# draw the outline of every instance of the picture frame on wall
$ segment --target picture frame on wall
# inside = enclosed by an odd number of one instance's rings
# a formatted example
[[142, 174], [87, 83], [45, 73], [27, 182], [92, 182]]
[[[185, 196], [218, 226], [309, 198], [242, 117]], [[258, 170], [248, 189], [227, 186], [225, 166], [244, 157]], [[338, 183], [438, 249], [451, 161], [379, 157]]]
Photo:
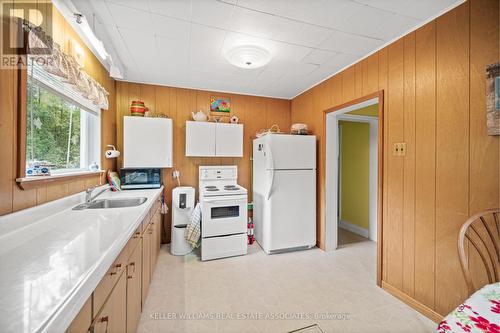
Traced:
[[500, 63], [490, 65], [486, 67], [486, 101], [487, 123], [487, 131], [488, 135], [500, 135]]
[[210, 111], [212, 112], [219, 113], [223, 113], [227, 114], [230, 113], [230, 106], [231, 108], [230, 98], [226, 97], [223, 97], [211, 96], [210, 101]]

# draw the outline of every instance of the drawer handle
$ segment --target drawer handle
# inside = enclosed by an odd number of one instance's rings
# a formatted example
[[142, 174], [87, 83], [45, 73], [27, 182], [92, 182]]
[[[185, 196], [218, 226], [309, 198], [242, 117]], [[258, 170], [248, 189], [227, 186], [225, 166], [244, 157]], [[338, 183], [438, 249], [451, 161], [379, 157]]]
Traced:
[[128, 275], [127, 278], [130, 279], [134, 278], [135, 274], [136, 267], [135, 262], [133, 262], [128, 265], [133, 267], [133, 271], [132, 271], [131, 275]]

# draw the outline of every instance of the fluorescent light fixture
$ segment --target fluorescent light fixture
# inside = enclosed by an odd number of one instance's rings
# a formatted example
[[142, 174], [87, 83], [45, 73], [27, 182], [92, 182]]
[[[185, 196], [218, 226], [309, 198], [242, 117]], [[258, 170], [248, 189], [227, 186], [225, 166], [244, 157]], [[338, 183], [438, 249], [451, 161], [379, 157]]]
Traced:
[[105, 59], [109, 56], [105, 48], [103, 42], [98, 39], [90, 27], [85, 17], [81, 17], [81, 23], [79, 23], [82, 32], [102, 60], [107, 60]]
[[124, 78], [121, 69], [117, 66], [113, 64], [110, 65], [110, 70], [109, 72], [111, 77], [112, 77], [116, 79], [122, 79]]
[[225, 56], [228, 61], [235, 66], [242, 68], [249, 69], [253, 69], [262, 67], [266, 65], [270, 62], [271, 58], [271, 54], [265, 49], [259, 46], [251, 45], [240, 45], [242, 46], [237, 46], [229, 50], [225, 53]]

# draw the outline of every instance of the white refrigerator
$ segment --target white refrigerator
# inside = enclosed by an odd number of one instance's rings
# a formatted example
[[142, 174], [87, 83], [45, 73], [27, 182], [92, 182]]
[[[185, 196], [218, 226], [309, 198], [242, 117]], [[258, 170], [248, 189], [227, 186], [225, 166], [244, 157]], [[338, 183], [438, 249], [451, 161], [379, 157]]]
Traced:
[[316, 242], [316, 137], [311, 135], [297, 135], [269, 134], [253, 140], [253, 210], [255, 238], [265, 252], [269, 254], [295, 250], [307, 249], [315, 246]]

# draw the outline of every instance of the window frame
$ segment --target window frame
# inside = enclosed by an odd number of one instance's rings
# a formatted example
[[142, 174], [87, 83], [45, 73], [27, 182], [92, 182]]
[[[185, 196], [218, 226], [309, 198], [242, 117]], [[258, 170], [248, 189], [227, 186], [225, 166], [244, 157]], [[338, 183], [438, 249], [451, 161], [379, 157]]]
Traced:
[[[80, 112], [80, 167], [76, 168], [58, 169], [52, 170], [52, 174], [62, 174], [87, 171], [90, 164], [92, 162], [100, 156], [101, 139], [100, 136], [100, 121], [101, 123], [100, 111], [94, 110], [90, 110], [68, 96], [54, 89], [38, 79], [32, 77], [31, 80], [33, 80], [39, 87], [79, 108]], [[95, 119], [91, 121], [91, 117], [95, 117]]]
[[[93, 171], [82, 169], [66, 169], [68, 172], [56, 172], [50, 176], [30, 177], [26, 177], [26, 139], [27, 131], [26, 127], [27, 121], [27, 97], [28, 69], [23, 66], [19, 66], [17, 72], [14, 76], [18, 94], [16, 107], [17, 111], [17, 116], [15, 120], [15, 134], [17, 146], [15, 150], [15, 162], [17, 166], [17, 176], [16, 181], [19, 187], [23, 190], [27, 190], [44, 186], [48, 183], [66, 182], [72, 178], [89, 178], [98, 175], [102, 176], [105, 172], [101, 169], [102, 165], [102, 159], [101, 155], [102, 151], [101, 143], [102, 137], [101, 123], [102, 123], [101, 111], [99, 108], [97, 113], [89, 110], [74, 100], [75, 105], [85, 109], [84, 113], [90, 112], [96, 114], [96, 122], [92, 129], [87, 132], [94, 141], [96, 163], [101, 167], [98, 171]], [[61, 95], [60, 93], [50, 90], [55, 93]], [[67, 96], [60, 97], [67, 99]]]

